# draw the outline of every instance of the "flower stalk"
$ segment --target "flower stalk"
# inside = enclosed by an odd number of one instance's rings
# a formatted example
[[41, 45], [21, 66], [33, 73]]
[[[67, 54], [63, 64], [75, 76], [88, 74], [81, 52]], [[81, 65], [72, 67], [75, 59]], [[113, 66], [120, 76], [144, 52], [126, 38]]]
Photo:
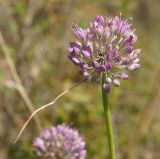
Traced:
[[104, 79], [104, 73], [102, 76], [102, 99], [104, 111], [105, 120], [106, 124], [107, 134], [109, 149], [110, 159], [116, 159], [115, 146], [114, 139], [114, 135], [112, 127], [112, 123], [111, 119], [110, 110], [108, 98], [108, 94], [105, 92], [104, 88], [105, 80], [104, 82], [105, 77]]

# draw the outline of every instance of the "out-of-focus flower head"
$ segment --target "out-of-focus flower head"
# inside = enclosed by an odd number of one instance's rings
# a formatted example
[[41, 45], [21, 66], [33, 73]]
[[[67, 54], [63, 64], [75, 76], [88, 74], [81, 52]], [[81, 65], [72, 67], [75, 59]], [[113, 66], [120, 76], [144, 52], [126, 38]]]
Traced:
[[97, 81], [101, 81], [100, 80], [103, 73], [105, 76], [104, 90], [109, 93], [111, 83], [115, 86], [120, 86], [120, 80], [124, 80], [128, 79], [128, 71], [136, 70], [140, 67], [139, 60], [139, 56], [142, 50], [138, 49], [134, 49], [134, 45], [137, 41], [137, 37], [131, 23], [124, 19], [120, 16], [105, 18], [99, 14], [93, 22], [90, 22], [90, 26], [85, 29], [80, 27], [74, 22], [71, 28], [78, 41], [70, 42], [70, 45], [68, 49], [68, 56], [71, 61], [76, 65], [80, 67], [80, 72], [84, 77], [86, 79], [90, 79], [95, 77]]
[[79, 134], [77, 130], [71, 128], [65, 125], [57, 125], [59, 126], [52, 127], [48, 129], [42, 130], [39, 137], [36, 137], [33, 141], [33, 145], [36, 149], [36, 153], [38, 156], [45, 157], [49, 157], [55, 159], [85, 159], [86, 156], [85, 143], [83, 139]]

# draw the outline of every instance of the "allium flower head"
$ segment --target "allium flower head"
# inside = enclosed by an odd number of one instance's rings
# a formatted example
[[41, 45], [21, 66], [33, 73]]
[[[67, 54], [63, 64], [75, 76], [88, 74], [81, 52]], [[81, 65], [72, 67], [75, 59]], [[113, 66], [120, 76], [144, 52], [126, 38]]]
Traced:
[[69, 128], [68, 126], [64, 125], [58, 125], [58, 126], [43, 130], [42, 131], [39, 137], [36, 137], [33, 142], [33, 145], [36, 149], [36, 153], [38, 156], [45, 157], [49, 157], [55, 159], [85, 159], [86, 156], [85, 143], [83, 139], [79, 134], [77, 130]]
[[71, 28], [78, 41], [74, 42], [70, 42], [70, 46], [68, 49], [68, 56], [71, 61], [76, 65], [80, 66], [80, 72], [84, 77], [86, 79], [91, 79], [91, 77], [95, 77], [99, 82], [103, 73], [105, 76], [104, 90], [108, 93], [110, 91], [110, 87], [111, 83], [115, 86], [120, 86], [120, 80], [124, 80], [128, 79], [128, 71], [135, 70], [140, 67], [139, 61], [139, 57], [141, 50], [139, 49], [134, 49], [134, 45], [137, 41], [137, 37], [131, 23], [124, 19], [120, 16], [105, 18], [102, 16], [97, 16], [95, 20], [90, 23], [89, 27], [83, 29], [74, 22]]

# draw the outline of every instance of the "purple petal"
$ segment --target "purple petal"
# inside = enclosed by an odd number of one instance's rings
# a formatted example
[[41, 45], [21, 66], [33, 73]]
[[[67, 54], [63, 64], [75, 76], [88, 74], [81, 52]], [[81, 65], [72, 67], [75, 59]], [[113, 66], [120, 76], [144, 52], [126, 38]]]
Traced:
[[98, 68], [99, 68], [100, 64], [96, 61], [92, 61], [94, 62], [92, 63], [93, 67]]
[[41, 150], [45, 151], [46, 149], [46, 147], [43, 140], [40, 138], [35, 138], [33, 142], [33, 146], [34, 146]]
[[90, 58], [91, 56], [91, 50], [89, 46], [85, 46], [85, 44], [82, 48], [82, 53], [85, 59], [86, 58]]
[[107, 38], [108, 39], [111, 33], [108, 27], [107, 26], [104, 30], [104, 34], [105, 38]]
[[99, 71], [104, 72], [106, 71], [106, 69], [105, 65], [100, 65], [99, 67]]
[[131, 52], [132, 54], [133, 48], [132, 46], [131, 46], [127, 46], [125, 49], [126, 53], [130, 54]]
[[41, 134], [43, 138], [47, 140], [47, 139], [51, 138], [49, 137], [51, 136], [49, 131], [47, 130], [43, 130]]
[[68, 49], [70, 53], [74, 53], [73, 52], [77, 55], [79, 55], [81, 47], [81, 43], [77, 42], [71, 42], [70, 45], [70, 47], [74, 50]]
[[68, 56], [69, 58], [74, 64], [79, 65], [80, 63], [80, 62], [76, 57]]
[[73, 48], [69, 47], [68, 49], [68, 53], [72, 53], [73, 52]]
[[89, 80], [91, 77], [89, 73], [83, 70], [82, 72], [84, 73], [82, 73], [84, 78], [87, 80]]
[[104, 21], [103, 15], [102, 17], [101, 15], [96, 17], [96, 20], [99, 24], [103, 25]]
[[82, 52], [85, 59], [86, 57], [86, 59], [91, 57], [90, 53], [87, 51], [83, 51], [82, 49]]
[[87, 63], [83, 62], [80, 62], [80, 67], [85, 70], [89, 68], [87, 67], [89, 67]]
[[130, 62], [130, 60], [128, 59], [123, 59], [122, 62], [123, 65], [128, 65]]
[[86, 40], [87, 35], [86, 30], [85, 30], [81, 28], [76, 24], [74, 23], [72, 27], [72, 30], [76, 37], [81, 40]]
[[106, 70], [111, 70], [112, 68], [112, 64], [110, 63], [105, 65]]
[[73, 48], [75, 47], [80, 49], [81, 47], [81, 43], [77, 42], [70, 42], [70, 47]]
[[117, 63], [121, 61], [121, 57], [120, 56], [116, 56], [114, 59], [115, 62]]

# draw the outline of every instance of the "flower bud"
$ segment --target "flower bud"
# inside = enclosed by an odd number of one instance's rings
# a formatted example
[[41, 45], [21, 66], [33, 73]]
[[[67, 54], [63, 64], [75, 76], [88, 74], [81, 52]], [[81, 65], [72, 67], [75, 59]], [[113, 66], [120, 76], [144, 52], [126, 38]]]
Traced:
[[84, 62], [80, 62], [80, 65], [82, 69], [88, 69], [89, 66], [87, 66], [89, 65]]
[[122, 80], [127, 80], [128, 79], [128, 75], [126, 73], [122, 73], [121, 72], [120, 77]]
[[80, 63], [80, 62], [76, 57], [68, 56], [73, 63], [77, 65], [81, 64]]
[[106, 70], [105, 64], [104, 66], [103, 64], [99, 66], [99, 71], [103, 72], [107, 71]]
[[44, 151], [46, 150], [46, 147], [44, 141], [40, 138], [35, 138], [33, 144], [33, 146], [36, 146], [39, 150]]
[[110, 63], [106, 64], [105, 65], [106, 70], [111, 70], [112, 68], [112, 64]]
[[130, 62], [130, 60], [128, 59], [124, 59], [122, 63], [124, 65], [128, 65]]
[[107, 83], [111, 83], [112, 81], [112, 79], [108, 77], [107, 76], [106, 81]]
[[120, 56], [116, 56], [114, 59], [115, 62], [117, 63], [121, 61], [121, 57]]
[[133, 63], [138, 63], [139, 62], [139, 58], [135, 58], [137, 59], [133, 60]]
[[89, 73], [85, 71], [83, 72], [83, 76], [86, 80], [90, 80], [91, 77]]
[[104, 22], [104, 20], [103, 16], [99, 15], [101, 16], [97, 16], [96, 19], [97, 23], [101, 24], [102, 26]]
[[100, 64], [96, 61], [93, 61], [92, 65], [96, 68], [99, 68]]
[[104, 36], [106, 39], [109, 38], [110, 34], [111, 34], [109, 28], [107, 26], [104, 30]]
[[139, 68], [140, 66], [140, 64], [135, 63], [131, 65], [128, 67], [128, 70], [135, 70]]
[[82, 49], [82, 53], [84, 58], [86, 58], [86, 59], [91, 57], [91, 50], [89, 46], [83, 46]]
[[125, 49], [126, 53], [130, 54], [131, 52], [132, 54], [133, 48], [132, 46], [131, 46], [127, 46]]
[[83, 28], [77, 27], [79, 26], [75, 24], [74, 23], [72, 28], [73, 32], [78, 39], [82, 40], [86, 40], [86, 36], [87, 36], [86, 30], [82, 29]]
[[113, 81], [113, 85], [117, 87], [121, 86], [120, 85], [120, 81], [118, 79], [114, 79]]
[[109, 83], [104, 83], [103, 87], [105, 92], [108, 93], [110, 92], [110, 87]]

